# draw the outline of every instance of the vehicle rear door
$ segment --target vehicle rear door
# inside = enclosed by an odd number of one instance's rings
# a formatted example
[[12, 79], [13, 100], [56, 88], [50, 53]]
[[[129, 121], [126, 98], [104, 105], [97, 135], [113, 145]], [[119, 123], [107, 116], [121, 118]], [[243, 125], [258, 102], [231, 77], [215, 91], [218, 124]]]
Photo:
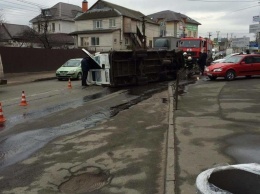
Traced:
[[244, 76], [249, 75], [253, 75], [253, 56], [246, 56], [242, 61], [242, 62], [239, 67], [239, 75]]
[[253, 70], [253, 74], [256, 75], [260, 75], [260, 56], [254, 56], [253, 59], [253, 68], [252, 66]]

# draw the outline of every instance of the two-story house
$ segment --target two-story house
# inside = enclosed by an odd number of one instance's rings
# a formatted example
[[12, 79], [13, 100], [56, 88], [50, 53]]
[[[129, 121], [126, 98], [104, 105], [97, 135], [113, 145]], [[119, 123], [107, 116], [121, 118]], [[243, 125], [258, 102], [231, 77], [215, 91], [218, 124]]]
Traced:
[[88, 50], [97, 51], [122, 50], [127, 49], [137, 49], [151, 47], [152, 45], [153, 37], [158, 36], [159, 34], [159, 25], [143, 14], [141, 12], [133, 10], [114, 4], [101, 0], [99, 0], [84, 13], [76, 18], [75, 17], [75, 21], [76, 31], [69, 34], [75, 37], [75, 43], [78, 47], [83, 48], [87, 48]]
[[149, 19], [150, 18], [157, 23], [160, 24], [160, 36], [165, 36], [182, 37], [186, 36], [187, 37], [198, 37], [198, 26], [201, 25], [200, 23], [183, 14], [168, 10], [164, 10], [166, 11], [163, 11], [148, 15]]
[[34, 30], [39, 33], [47, 33], [50, 38], [51, 41], [65, 43], [63, 44], [73, 45], [74, 43], [73, 37], [69, 36], [68, 34], [74, 31], [75, 31], [75, 23], [74, 19], [78, 14], [82, 13], [82, 8], [78, 6], [66, 3], [64, 3], [60, 2], [53, 6], [53, 7], [41, 10], [41, 14], [40, 14], [31, 20], [30, 21]]

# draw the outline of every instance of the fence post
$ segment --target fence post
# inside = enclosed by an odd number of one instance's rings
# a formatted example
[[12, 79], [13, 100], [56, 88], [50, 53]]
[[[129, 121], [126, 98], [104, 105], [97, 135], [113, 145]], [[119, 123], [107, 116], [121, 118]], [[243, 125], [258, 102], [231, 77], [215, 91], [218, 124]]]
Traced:
[[175, 94], [174, 92], [175, 98], [174, 96], [175, 100], [175, 110], [179, 109], [178, 108], [178, 95], [179, 81], [179, 72], [177, 69], [177, 73], [175, 87]]

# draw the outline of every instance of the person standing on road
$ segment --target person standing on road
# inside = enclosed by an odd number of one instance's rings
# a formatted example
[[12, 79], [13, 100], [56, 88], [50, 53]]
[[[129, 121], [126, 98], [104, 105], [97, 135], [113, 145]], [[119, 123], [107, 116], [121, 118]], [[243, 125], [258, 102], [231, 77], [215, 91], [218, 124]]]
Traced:
[[206, 66], [207, 56], [207, 51], [205, 50], [203, 50], [203, 52], [200, 56], [198, 63], [200, 68], [201, 75], [203, 75], [205, 66]]
[[88, 86], [87, 83], [88, 71], [90, 70], [89, 57], [90, 56], [87, 56], [83, 58], [81, 62], [82, 76], [82, 86], [84, 87]]

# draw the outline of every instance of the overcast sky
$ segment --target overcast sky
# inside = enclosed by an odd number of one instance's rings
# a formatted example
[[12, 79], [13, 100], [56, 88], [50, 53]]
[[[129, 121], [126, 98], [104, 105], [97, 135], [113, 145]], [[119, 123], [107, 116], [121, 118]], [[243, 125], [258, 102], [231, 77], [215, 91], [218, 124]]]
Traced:
[[[184, 0], [105, 0], [107, 1], [131, 9], [139, 11], [146, 15], [166, 10], [170, 10], [175, 12], [179, 12], [186, 15], [202, 24], [199, 27], [199, 36], [208, 37], [209, 33], [212, 34], [211, 38], [217, 37], [217, 33], [218, 31], [221, 38], [232, 37], [240, 38], [244, 36], [250, 37], [252, 41], [254, 38], [254, 34], [249, 34], [249, 24], [258, 24], [253, 21], [253, 16], [259, 15], [260, 11], [260, 7], [257, 0]], [[0, 13], [3, 13], [7, 23], [29, 25], [29, 20], [38, 15], [41, 8], [49, 8], [55, 5], [56, 3], [61, 2], [73, 4], [81, 7], [82, 3], [82, 0], [0, 0]], [[90, 8], [98, 0], [87, 0]]]

